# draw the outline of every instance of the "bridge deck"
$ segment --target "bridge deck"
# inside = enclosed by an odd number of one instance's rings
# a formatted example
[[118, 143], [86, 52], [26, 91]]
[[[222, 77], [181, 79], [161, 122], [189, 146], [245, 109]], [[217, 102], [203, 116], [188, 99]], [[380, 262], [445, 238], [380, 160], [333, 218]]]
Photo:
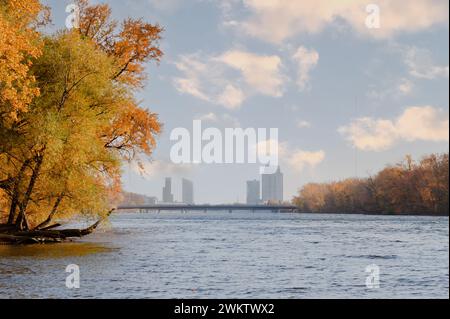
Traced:
[[175, 204], [171, 205], [170, 204], [166, 205], [124, 205], [117, 208], [119, 210], [161, 211], [218, 211], [222, 210], [229, 211], [237, 211], [241, 210], [256, 211], [293, 211], [297, 210], [297, 206], [285, 205], [191, 205]]

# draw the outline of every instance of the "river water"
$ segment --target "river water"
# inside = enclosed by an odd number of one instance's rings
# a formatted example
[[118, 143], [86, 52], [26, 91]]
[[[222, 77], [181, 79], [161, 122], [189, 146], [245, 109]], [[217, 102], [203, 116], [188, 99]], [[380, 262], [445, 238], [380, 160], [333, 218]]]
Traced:
[[[110, 225], [82, 240], [72, 243], [43, 246], [16, 247], [0, 246], [0, 298], [393, 298], [449, 298], [449, 217], [379, 216], [291, 214], [238, 212], [192, 213], [169, 212], [157, 214], [120, 213], [112, 216]], [[80, 273], [80, 289], [66, 288], [66, 267], [70, 264], [78, 265]], [[368, 276], [379, 279], [379, 288], [375, 279], [369, 287], [365, 283]]]

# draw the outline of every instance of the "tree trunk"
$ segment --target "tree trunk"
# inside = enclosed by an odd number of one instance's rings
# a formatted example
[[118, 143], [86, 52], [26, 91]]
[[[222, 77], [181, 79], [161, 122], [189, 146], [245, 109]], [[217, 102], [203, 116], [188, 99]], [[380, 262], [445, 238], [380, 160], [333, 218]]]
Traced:
[[[55, 243], [65, 241], [77, 237], [82, 237], [91, 234], [100, 224], [104, 219], [103, 217], [92, 225], [84, 229], [72, 229], [54, 230], [54, 228], [61, 225], [57, 224], [38, 230], [17, 230], [14, 226], [8, 225], [0, 225], [0, 243], [15, 244], [26, 244], [49, 243]], [[113, 209], [107, 213], [106, 218], [115, 210]]]
[[17, 206], [19, 202], [19, 190], [20, 184], [23, 178], [23, 176], [27, 167], [30, 163], [30, 159], [27, 159], [22, 165], [16, 178], [14, 184], [13, 192], [13, 196], [11, 202], [10, 211], [7, 223], [11, 225], [14, 223], [15, 216], [16, 214]]
[[24, 200], [20, 203], [19, 208], [20, 208], [18, 218], [17, 216], [16, 225], [19, 230], [28, 230], [29, 228], [26, 216], [26, 209], [36, 182], [39, 175], [41, 166], [43, 161], [43, 155], [38, 155], [36, 158], [36, 164], [33, 170], [33, 173], [30, 180], [27, 191], [24, 196]]
[[38, 225], [35, 229], [37, 230], [42, 229], [49, 225], [51, 222], [53, 218], [56, 213], [59, 206], [63, 198], [64, 194], [65, 193], [63, 193], [59, 195], [53, 207], [51, 212], [45, 221]]

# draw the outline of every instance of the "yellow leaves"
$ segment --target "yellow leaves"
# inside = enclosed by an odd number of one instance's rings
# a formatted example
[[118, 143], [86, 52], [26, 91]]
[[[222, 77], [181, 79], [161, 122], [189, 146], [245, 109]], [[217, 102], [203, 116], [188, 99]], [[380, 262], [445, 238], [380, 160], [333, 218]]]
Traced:
[[8, 198], [4, 190], [0, 189], [0, 224], [5, 223], [8, 209]]
[[135, 159], [138, 153], [143, 153], [147, 155], [151, 155], [152, 151], [156, 145], [155, 136], [161, 132], [161, 127], [157, 115], [141, 108], [136, 105], [130, 100], [128, 103], [122, 104], [118, 112], [111, 125], [108, 126], [104, 134], [105, 146], [110, 149], [118, 150], [125, 160], [129, 161]]
[[145, 23], [141, 20], [136, 20], [128, 19], [123, 22], [122, 30], [119, 34], [118, 39], [114, 45], [114, 54], [122, 66], [123, 72], [128, 73], [131, 82], [132, 80], [138, 81], [134, 84], [139, 84], [139, 79], [138, 75], [142, 72], [142, 63], [152, 59], [159, 62], [163, 52], [158, 48], [157, 43], [161, 38], [161, 34], [163, 30], [159, 25], [154, 25]]
[[[120, 193], [121, 179], [121, 164], [123, 160], [139, 160], [139, 154], [151, 155], [161, 128], [157, 115], [139, 106], [134, 100], [134, 91], [145, 77], [143, 64], [152, 59], [158, 61], [163, 53], [156, 47], [162, 28], [137, 20], [125, 20], [121, 30], [116, 30], [117, 24], [110, 18], [111, 12], [107, 5], [89, 6], [87, 0], [79, 0], [82, 14], [80, 30], [62, 31], [53, 36], [40, 37], [33, 26], [41, 9], [38, 1], [0, 0], [0, 4], [7, 3], [7, 7], [0, 7], [0, 135], [0, 157], [1, 163], [0, 180], [11, 178], [19, 183], [17, 189], [0, 192], [0, 210], [10, 205], [14, 197], [23, 208], [31, 224], [35, 225], [45, 220], [59, 198], [63, 196], [57, 208], [56, 219], [64, 219], [76, 215], [90, 216], [101, 215], [108, 211], [109, 199]], [[35, 180], [30, 196], [26, 195], [31, 180]], [[43, 159], [37, 170], [37, 158]], [[17, 19], [19, 12], [25, 14]], [[8, 152], [2, 153], [7, 146]]]
[[156, 24], [147, 23], [139, 19], [135, 20], [131, 19], [124, 20], [119, 31], [118, 28], [118, 23], [111, 19], [111, 11], [108, 5], [104, 4], [98, 5], [89, 5], [88, 0], [79, 0], [78, 4], [80, 7], [80, 32], [83, 36], [92, 40], [105, 52], [116, 59], [116, 69], [114, 78], [122, 83], [134, 88], [141, 88], [146, 77], [144, 73], [144, 62], [153, 61], [159, 62], [163, 54], [159, 47], [159, 42], [163, 28]]
[[26, 112], [28, 105], [39, 92], [38, 88], [34, 87], [35, 78], [29, 74], [29, 70], [31, 63], [30, 59], [38, 57], [41, 53], [41, 49], [38, 41], [39, 35], [30, 24], [36, 20], [42, 8], [38, 0], [3, 0], [5, 5], [0, 12], [0, 112], [8, 115], [4, 120], [16, 121], [19, 113]]

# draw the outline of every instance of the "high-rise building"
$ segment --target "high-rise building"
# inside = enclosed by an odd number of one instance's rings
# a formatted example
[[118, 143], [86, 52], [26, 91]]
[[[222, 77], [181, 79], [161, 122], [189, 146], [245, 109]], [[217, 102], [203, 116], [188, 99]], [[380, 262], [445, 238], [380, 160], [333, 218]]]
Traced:
[[194, 195], [193, 182], [187, 179], [182, 178], [182, 202], [186, 204], [194, 204]]
[[262, 174], [261, 178], [262, 180], [262, 202], [283, 202], [283, 175], [281, 171], [279, 166], [277, 170], [274, 174]]
[[169, 177], [165, 179], [165, 186], [163, 187], [163, 191], [162, 198], [164, 203], [172, 203], [174, 202], [174, 198], [172, 192], [172, 181], [170, 177]]
[[259, 204], [261, 200], [260, 195], [260, 181], [256, 180], [250, 180], [252, 181], [247, 181], [247, 204], [251, 205], [255, 205]]

